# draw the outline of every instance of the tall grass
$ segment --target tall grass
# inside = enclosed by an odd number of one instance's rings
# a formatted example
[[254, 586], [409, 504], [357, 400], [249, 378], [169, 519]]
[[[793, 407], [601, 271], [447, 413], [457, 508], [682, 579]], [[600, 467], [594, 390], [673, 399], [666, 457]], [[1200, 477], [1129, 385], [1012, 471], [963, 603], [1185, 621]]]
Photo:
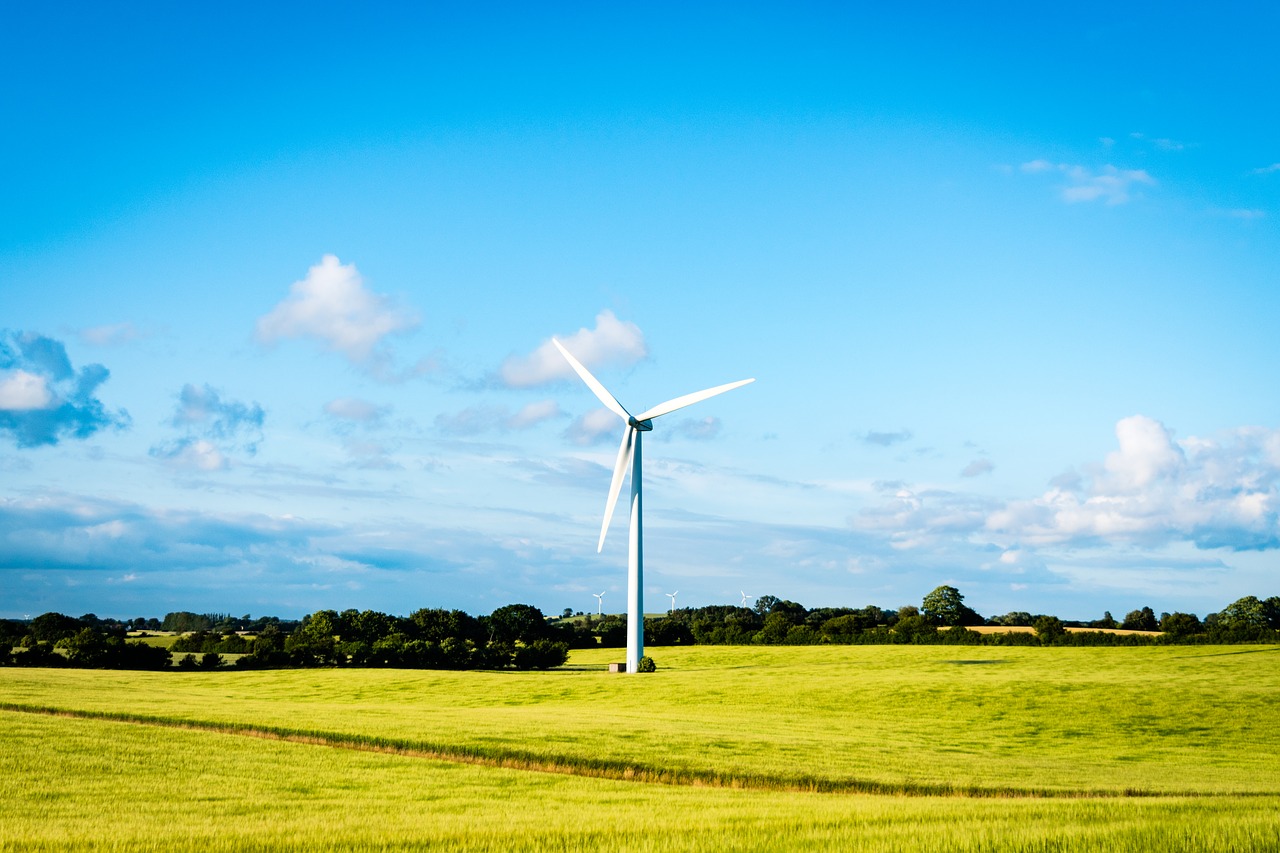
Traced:
[[[661, 668], [653, 675], [619, 676], [593, 670], [538, 673], [363, 670], [303, 670], [266, 672], [140, 673], [10, 669], [0, 671], [0, 702], [36, 707], [130, 715], [212, 726], [252, 728], [515, 766], [539, 766], [588, 774], [755, 787], [943, 793], [1280, 793], [1280, 706], [1280, 652], [1267, 647], [1036, 648], [865, 647], [697, 648], [652, 650]], [[595, 650], [573, 655], [571, 665], [601, 665], [617, 653]]]
[[765, 851], [792, 849], [852, 851], [1105, 851], [1141, 853], [1161, 849], [1189, 851], [1270, 850], [1280, 847], [1276, 797], [1015, 800], [816, 794], [655, 785], [525, 772], [176, 729], [161, 729], [116, 722], [0, 712], [0, 851], [223, 851], [402, 850], [466, 851], [584, 850]]

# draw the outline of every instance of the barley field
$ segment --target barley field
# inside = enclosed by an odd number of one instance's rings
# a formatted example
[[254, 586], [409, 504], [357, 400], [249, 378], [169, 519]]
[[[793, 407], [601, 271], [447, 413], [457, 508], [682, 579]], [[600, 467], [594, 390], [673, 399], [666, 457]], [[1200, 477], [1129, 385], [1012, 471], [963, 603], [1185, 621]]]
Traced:
[[652, 648], [661, 669], [650, 676], [618, 676], [602, 671], [616, 651], [575, 652], [566, 669], [547, 672], [458, 672], [346, 669], [139, 673], [75, 670], [0, 669], [0, 850], [508, 850], [1117, 850], [1280, 850], [1280, 666], [1275, 647], [977, 648], [926, 647]]

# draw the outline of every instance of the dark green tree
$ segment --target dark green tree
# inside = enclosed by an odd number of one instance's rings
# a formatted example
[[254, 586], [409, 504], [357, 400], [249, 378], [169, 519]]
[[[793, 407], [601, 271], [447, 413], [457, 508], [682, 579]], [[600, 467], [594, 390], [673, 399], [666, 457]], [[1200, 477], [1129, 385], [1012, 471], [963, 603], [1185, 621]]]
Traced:
[[548, 638], [550, 631], [545, 617], [539, 608], [525, 604], [512, 604], [494, 610], [485, 621], [489, 630], [490, 641], [510, 644], [521, 643], [529, 644], [539, 639]]
[[515, 668], [524, 670], [531, 669], [547, 669], [564, 664], [568, 656], [568, 648], [565, 643], [544, 639], [540, 639], [516, 649], [513, 658]]
[[892, 631], [897, 642], [906, 643], [912, 643], [927, 642], [938, 635], [937, 626], [926, 617], [918, 612], [917, 613], [900, 616], [894, 624]]
[[1203, 627], [1198, 617], [1193, 614], [1176, 612], [1167, 615], [1160, 622], [1160, 630], [1170, 636], [1178, 638], [1202, 633]]
[[1054, 616], [1044, 615], [1036, 619], [1033, 626], [1036, 636], [1042, 645], [1051, 645], [1061, 643], [1066, 636], [1065, 627], [1060, 619]]
[[1249, 630], [1270, 627], [1270, 623], [1267, 605], [1255, 596], [1247, 596], [1231, 603], [1218, 614], [1218, 623], [1225, 628], [1235, 630]]
[[782, 600], [777, 597], [772, 595], [763, 595], [756, 598], [754, 609], [762, 618], [771, 612], [776, 604]]
[[60, 613], [50, 612], [35, 617], [30, 623], [30, 634], [42, 642], [53, 643], [70, 636], [79, 631], [82, 626], [79, 620]]
[[1129, 612], [1120, 626], [1125, 630], [1154, 631], [1160, 630], [1154, 611], [1149, 607], [1144, 607], [1139, 610]]
[[90, 627], [85, 627], [76, 633], [59, 641], [57, 645], [66, 650], [68, 663], [72, 666], [84, 668], [102, 668], [109, 665], [109, 648], [106, 636]]
[[924, 597], [920, 612], [935, 625], [957, 626], [982, 624], [982, 617], [963, 603], [963, 595], [955, 587], [943, 585], [938, 587]]

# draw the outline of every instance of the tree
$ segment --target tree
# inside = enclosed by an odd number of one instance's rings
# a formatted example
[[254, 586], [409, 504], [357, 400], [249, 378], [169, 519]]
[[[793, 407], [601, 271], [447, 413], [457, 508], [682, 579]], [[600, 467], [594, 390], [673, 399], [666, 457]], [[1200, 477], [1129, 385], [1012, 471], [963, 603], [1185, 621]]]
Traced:
[[627, 637], [626, 632], [627, 626], [625, 621], [609, 616], [597, 624], [595, 630], [600, 639], [599, 645], [604, 648], [621, 648], [626, 646]]
[[1200, 621], [1194, 614], [1175, 612], [1164, 617], [1160, 622], [1160, 630], [1172, 637], [1183, 637], [1199, 633], [1204, 629]]
[[564, 664], [568, 656], [568, 646], [564, 643], [541, 639], [519, 648], [515, 652], [513, 660], [514, 666], [518, 669], [547, 669]]
[[1110, 611], [1104, 611], [1104, 615], [1101, 619], [1090, 621], [1087, 627], [1105, 629], [1114, 629], [1120, 626], [1114, 619]]
[[1036, 619], [1033, 627], [1036, 635], [1042, 645], [1049, 645], [1060, 641], [1067, 633], [1061, 620], [1054, 616], [1045, 615]]
[[167, 613], [161, 625], [161, 630], [184, 633], [201, 630], [207, 631], [213, 628], [217, 619], [205, 614], [198, 614], [187, 611], [179, 611]]
[[338, 613], [332, 610], [321, 610], [304, 617], [301, 627], [285, 640], [284, 647], [294, 662], [301, 665], [334, 664], [345, 662], [345, 656], [340, 656], [337, 651], [337, 633]]
[[758, 597], [755, 602], [754, 609], [762, 618], [771, 612], [776, 604], [782, 600], [777, 597], [772, 595], [763, 595]]
[[1142, 609], [1129, 612], [1121, 625], [1122, 630], [1155, 631], [1160, 630], [1153, 610], [1149, 607], [1143, 607]]
[[786, 614], [779, 612], [770, 613], [765, 617], [763, 627], [756, 633], [753, 642], [760, 644], [780, 644], [785, 643], [788, 633], [793, 626]]
[[853, 636], [875, 627], [875, 623], [871, 617], [861, 613], [854, 613], [831, 618], [821, 624], [820, 629], [821, 634], [839, 641], [847, 641]]
[[1249, 630], [1270, 627], [1270, 623], [1267, 605], [1255, 596], [1246, 596], [1230, 604], [1218, 614], [1218, 621], [1223, 627], [1234, 630]]
[[909, 643], [915, 643], [927, 638], [934, 637], [938, 634], [937, 627], [924, 616], [918, 613], [902, 616], [894, 623], [893, 632], [898, 637], [900, 642]]
[[85, 627], [75, 634], [58, 642], [58, 645], [66, 650], [68, 662], [73, 666], [87, 668], [103, 667], [107, 665], [108, 645], [105, 637], [93, 628]]
[[79, 620], [60, 613], [50, 612], [38, 616], [30, 622], [30, 634], [41, 642], [52, 643], [70, 636], [75, 633], [82, 627]]
[[939, 586], [923, 598], [921, 610], [925, 617], [935, 625], [959, 626], [981, 624], [983, 620], [977, 613], [963, 603], [963, 595], [953, 586]]
[[[462, 610], [428, 609], [420, 609], [410, 615], [408, 630], [416, 636], [439, 644], [450, 638], [469, 640], [480, 644], [485, 638], [485, 634], [478, 620]], [[516, 605], [517, 608], [525, 606]]]
[[695, 642], [688, 626], [679, 617], [665, 617], [657, 619], [650, 619], [645, 621], [645, 645], [665, 646], [670, 645], [689, 645]]
[[512, 604], [494, 610], [489, 616], [487, 620], [491, 641], [529, 644], [536, 640], [547, 638], [549, 634], [546, 618], [539, 608], [524, 604]]

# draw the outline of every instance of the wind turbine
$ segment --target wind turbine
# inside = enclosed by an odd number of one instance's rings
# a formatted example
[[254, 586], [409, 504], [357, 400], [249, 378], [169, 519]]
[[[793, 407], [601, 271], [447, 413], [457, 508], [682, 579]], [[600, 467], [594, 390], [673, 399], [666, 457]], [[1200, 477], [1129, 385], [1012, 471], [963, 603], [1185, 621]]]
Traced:
[[607, 590], [597, 594], [593, 594], [594, 597], [597, 597], [598, 601], [598, 615], [602, 615], [602, 602], [603, 598], [607, 591]]
[[748, 600], [754, 598], [754, 596], [749, 596], [744, 592], [740, 590], [742, 596], [740, 606], [744, 607], [748, 607]]
[[671, 600], [670, 613], [674, 612], [675, 601], [678, 594], [678, 590], [675, 592], [666, 594]]
[[638, 673], [639, 661], [643, 654], [643, 606], [642, 490], [641, 435], [652, 430], [653, 419], [749, 383], [755, 379], [741, 380], [674, 398], [651, 408], [636, 416], [631, 415], [605, 388], [554, 336], [552, 341], [574, 370], [606, 408], [618, 415], [626, 423], [612, 478], [598, 544], [598, 553], [602, 548], [627, 468], [630, 462], [631, 500], [628, 563], [628, 606], [626, 672]]

